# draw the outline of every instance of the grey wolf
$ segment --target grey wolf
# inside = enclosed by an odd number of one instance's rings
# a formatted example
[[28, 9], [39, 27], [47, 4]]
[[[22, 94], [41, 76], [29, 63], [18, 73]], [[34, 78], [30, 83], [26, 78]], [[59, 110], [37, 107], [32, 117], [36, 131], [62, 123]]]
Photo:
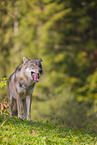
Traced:
[[[42, 59], [40, 58], [41, 59], [32, 60], [32, 59], [30, 60], [25, 57], [23, 57], [23, 63], [18, 66], [13, 74], [10, 75], [8, 82], [8, 92], [10, 108], [10, 117], [14, 116], [13, 115], [13, 111], [16, 111], [17, 109], [18, 114], [18, 118], [22, 118], [21, 103], [22, 101], [23, 103], [23, 120], [25, 120], [26, 118], [26, 112], [27, 110], [27, 120], [30, 120], [31, 118], [31, 105], [32, 95], [34, 88], [35, 84], [39, 81], [39, 78], [43, 72], [42, 65], [41, 63]], [[17, 104], [17, 108], [16, 106], [15, 104]]]

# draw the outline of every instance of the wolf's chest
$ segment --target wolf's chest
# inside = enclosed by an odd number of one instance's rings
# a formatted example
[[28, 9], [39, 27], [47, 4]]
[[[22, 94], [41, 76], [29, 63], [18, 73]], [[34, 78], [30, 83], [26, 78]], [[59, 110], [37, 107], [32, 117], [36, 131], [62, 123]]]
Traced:
[[31, 95], [33, 92], [34, 86], [33, 85], [31, 86], [27, 86], [23, 84], [19, 84], [17, 87], [17, 91], [21, 97], [28, 96], [26, 95]]

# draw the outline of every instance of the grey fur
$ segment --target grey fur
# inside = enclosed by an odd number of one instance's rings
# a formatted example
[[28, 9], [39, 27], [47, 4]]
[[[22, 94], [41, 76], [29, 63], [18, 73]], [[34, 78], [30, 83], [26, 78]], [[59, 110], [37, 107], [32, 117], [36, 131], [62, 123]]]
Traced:
[[[9, 98], [10, 102], [9, 101], [10, 105], [10, 114], [11, 118], [13, 115], [13, 111], [15, 111], [15, 114], [17, 109], [18, 113], [18, 118], [22, 118], [21, 103], [22, 101], [23, 103], [23, 111], [24, 109], [23, 120], [25, 120], [26, 118], [26, 111], [27, 109], [27, 120], [30, 120], [31, 118], [31, 105], [32, 95], [34, 88], [35, 83], [38, 81], [40, 76], [43, 72], [42, 66], [41, 63], [42, 59], [41, 58], [36, 60], [29, 60], [25, 57], [23, 57], [23, 63], [18, 66], [13, 74], [10, 75], [8, 82], [8, 93], [10, 100]], [[16, 106], [17, 104], [17, 108]]]

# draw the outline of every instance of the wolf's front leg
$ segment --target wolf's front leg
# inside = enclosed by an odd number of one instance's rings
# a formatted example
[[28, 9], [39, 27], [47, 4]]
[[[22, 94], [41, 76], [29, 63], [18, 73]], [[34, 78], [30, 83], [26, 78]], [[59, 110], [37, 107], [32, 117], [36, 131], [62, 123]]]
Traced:
[[27, 120], [29, 120], [30, 122], [31, 118], [31, 104], [32, 96], [30, 95], [28, 95], [26, 99], [27, 111]]
[[21, 99], [19, 95], [17, 93], [16, 97], [17, 95], [17, 106], [18, 114], [18, 118], [22, 118], [22, 114], [21, 107]]
[[22, 100], [23, 104], [23, 109], [24, 113], [23, 116], [23, 120], [27, 119], [26, 118], [26, 98]]

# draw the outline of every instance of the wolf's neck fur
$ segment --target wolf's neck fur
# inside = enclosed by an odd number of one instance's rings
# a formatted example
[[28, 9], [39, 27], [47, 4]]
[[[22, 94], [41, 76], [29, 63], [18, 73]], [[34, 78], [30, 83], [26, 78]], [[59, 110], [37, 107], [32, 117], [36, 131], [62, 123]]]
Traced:
[[34, 82], [32, 78], [30, 80], [29, 77], [24, 73], [23, 72], [21, 69], [17, 74], [16, 76], [16, 80], [17, 80], [22, 84], [29, 87], [29, 86], [33, 86]]

